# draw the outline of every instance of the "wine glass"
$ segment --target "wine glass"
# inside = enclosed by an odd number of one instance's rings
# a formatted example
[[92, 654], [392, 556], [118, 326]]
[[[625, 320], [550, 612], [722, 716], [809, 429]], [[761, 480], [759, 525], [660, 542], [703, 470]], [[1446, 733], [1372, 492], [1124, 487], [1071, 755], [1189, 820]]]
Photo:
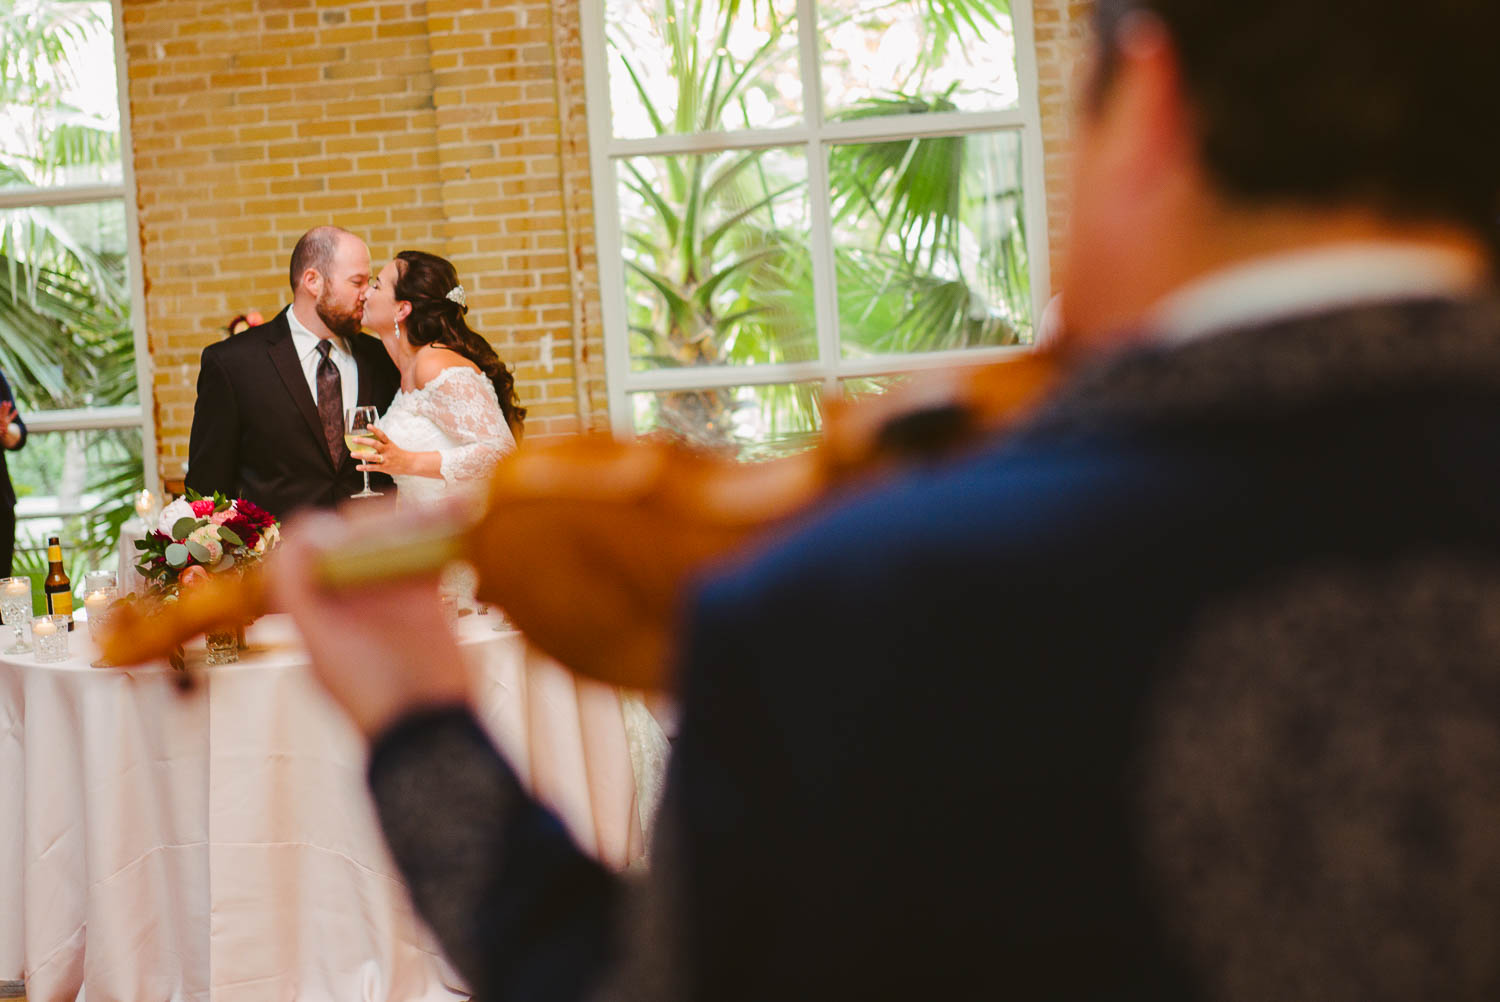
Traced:
[[[378, 408], [366, 405], [353, 407], [346, 412], [345, 442], [352, 456], [363, 464], [379, 454], [372, 446], [376, 439], [371, 426], [378, 420]], [[368, 470], [364, 470], [364, 488], [361, 492], [351, 495], [351, 498], [365, 498], [382, 496], [382, 492], [371, 491]]]

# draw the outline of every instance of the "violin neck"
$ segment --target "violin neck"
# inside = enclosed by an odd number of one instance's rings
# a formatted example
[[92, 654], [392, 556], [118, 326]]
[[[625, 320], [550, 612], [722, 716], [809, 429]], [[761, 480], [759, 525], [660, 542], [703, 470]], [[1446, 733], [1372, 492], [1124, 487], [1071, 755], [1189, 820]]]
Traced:
[[439, 573], [448, 563], [469, 555], [469, 526], [449, 521], [437, 521], [396, 538], [376, 536], [363, 538], [324, 551], [315, 561], [314, 576], [319, 586], [330, 591], [342, 591], [380, 583]]

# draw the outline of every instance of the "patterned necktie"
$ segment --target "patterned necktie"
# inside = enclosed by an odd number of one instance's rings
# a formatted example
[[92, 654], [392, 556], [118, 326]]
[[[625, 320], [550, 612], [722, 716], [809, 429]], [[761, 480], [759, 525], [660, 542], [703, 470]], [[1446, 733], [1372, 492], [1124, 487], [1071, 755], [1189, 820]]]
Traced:
[[342, 467], [347, 451], [343, 437], [344, 429], [342, 384], [339, 369], [329, 356], [332, 346], [328, 338], [319, 341], [317, 349], [321, 357], [316, 372], [317, 404], [329, 452], [336, 469]]

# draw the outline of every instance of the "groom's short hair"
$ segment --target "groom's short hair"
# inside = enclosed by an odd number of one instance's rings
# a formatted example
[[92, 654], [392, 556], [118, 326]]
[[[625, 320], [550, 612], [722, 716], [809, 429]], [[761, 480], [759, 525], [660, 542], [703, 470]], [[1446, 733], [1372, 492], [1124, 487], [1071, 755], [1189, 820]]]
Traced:
[[326, 275], [330, 272], [340, 239], [345, 235], [354, 236], [348, 231], [334, 225], [326, 225], [312, 228], [300, 238], [292, 253], [289, 271], [290, 284], [294, 293], [298, 287], [301, 275], [310, 268]]

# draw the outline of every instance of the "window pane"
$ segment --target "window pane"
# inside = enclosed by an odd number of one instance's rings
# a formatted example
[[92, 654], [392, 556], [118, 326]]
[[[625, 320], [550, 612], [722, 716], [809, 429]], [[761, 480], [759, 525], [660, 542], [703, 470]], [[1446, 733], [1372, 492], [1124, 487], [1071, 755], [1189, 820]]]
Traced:
[[0, 11], [0, 137], [0, 188], [111, 182], [121, 181], [119, 122], [111, 3], [107, 2], [54, 2], [7, 4]]
[[801, 452], [817, 444], [821, 428], [821, 384], [815, 382], [657, 392], [630, 394], [637, 434], [655, 433], [748, 462]]
[[869, 377], [851, 377], [840, 380], [840, 388], [846, 400], [853, 402], [885, 394], [908, 380], [911, 375], [902, 373]]
[[1020, 133], [1004, 132], [836, 146], [830, 156], [842, 355], [847, 358], [903, 352], [937, 351], [1031, 342], [1029, 267], [1024, 232]]
[[822, 71], [826, 112], [833, 119], [944, 110], [974, 111], [1011, 109], [1018, 105], [1019, 90], [1010, 0], [819, 0]]
[[713, 154], [631, 158], [617, 162], [625, 270], [625, 288], [632, 366], [635, 371], [708, 365], [752, 365], [816, 359], [817, 348], [812, 297], [806, 164], [802, 150], [731, 150]]
[[800, 119], [802, 102], [798, 64], [795, 0], [720, 0], [686, 6], [674, 0], [606, 0], [606, 20], [613, 133], [623, 139], [786, 125]]
[[137, 400], [125, 237], [124, 202], [114, 201], [0, 211], [0, 365], [25, 411], [117, 404]]
[[45, 543], [49, 536], [59, 536], [63, 542], [68, 571], [75, 584], [81, 581], [81, 571], [99, 566], [113, 566], [113, 551], [120, 524], [134, 512], [130, 505], [131, 494], [142, 489], [141, 433], [138, 428], [32, 433], [23, 448], [7, 455], [10, 476], [18, 494], [16, 574], [46, 575]]

